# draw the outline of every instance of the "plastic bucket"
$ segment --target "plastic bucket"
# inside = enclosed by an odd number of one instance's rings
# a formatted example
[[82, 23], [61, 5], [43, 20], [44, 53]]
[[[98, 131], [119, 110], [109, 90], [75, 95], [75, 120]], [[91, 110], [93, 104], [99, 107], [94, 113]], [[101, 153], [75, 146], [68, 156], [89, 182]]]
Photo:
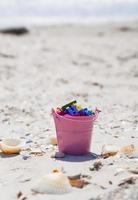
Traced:
[[93, 125], [98, 116], [98, 112], [97, 110], [94, 116], [79, 116], [75, 117], [69, 116], [62, 116], [55, 112], [53, 108], [52, 113], [54, 119], [56, 131], [57, 136], [58, 144], [59, 151], [64, 152], [62, 153], [73, 155], [82, 155], [86, 154], [90, 152], [91, 143], [91, 139], [93, 130]]

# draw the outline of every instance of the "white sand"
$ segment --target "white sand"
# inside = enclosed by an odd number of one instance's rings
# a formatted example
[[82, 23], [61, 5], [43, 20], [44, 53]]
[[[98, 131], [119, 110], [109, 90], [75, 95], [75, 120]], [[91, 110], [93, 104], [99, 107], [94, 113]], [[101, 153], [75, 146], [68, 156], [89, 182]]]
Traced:
[[[130, 144], [138, 144], [138, 41], [138, 23], [126, 24], [89, 27], [87, 26], [62, 26], [58, 27], [54, 26], [44, 28], [32, 29], [29, 34], [22, 36], [16, 36], [0, 34], [0, 134], [0, 138], [13, 137], [21, 137], [26, 140], [30, 137], [35, 143], [47, 145], [49, 136], [55, 134], [53, 120], [50, 115], [50, 111], [52, 107], [60, 106], [76, 98], [82, 105], [89, 105], [96, 106], [102, 110], [98, 122], [95, 126], [92, 144], [92, 152], [100, 154], [102, 145], [107, 144], [115, 144], [121, 147]], [[104, 167], [97, 172], [89, 171], [94, 161], [92, 156], [76, 157], [67, 156], [63, 160], [59, 161], [50, 158], [50, 154], [56, 151], [51, 149], [43, 156], [32, 156], [26, 160], [23, 160], [21, 155], [15, 156], [0, 156], [0, 200], [15, 200], [18, 192], [22, 191], [25, 196], [30, 200], [38, 200], [79, 199], [86, 200], [116, 189], [119, 182], [123, 179], [134, 175], [125, 171], [115, 176], [118, 168], [135, 167], [138, 163], [136, 159], [122, 158], [119, 159], [115, 157], [103, 160]], [[62, 166], [67, 174], [76, 174], [81, 173], [87, 175], [91, 175], [91, 184], [82, 189], [74, 189], [74, 191], [65, 195], [32, 195], [31, 188], [34, 185], [38, 178], [50, 172], [55, 168], [61, 168]], [[126, 31], [119, 30], [121, 26], [130, 28]], [[31, 136], [24, 136], [30, 132]], [[108, 164], [113, 162], [113, 166]], [[113, 184], [109, 184], [110, 179]], [[101, 188], [102, 185], [105, 189]]]

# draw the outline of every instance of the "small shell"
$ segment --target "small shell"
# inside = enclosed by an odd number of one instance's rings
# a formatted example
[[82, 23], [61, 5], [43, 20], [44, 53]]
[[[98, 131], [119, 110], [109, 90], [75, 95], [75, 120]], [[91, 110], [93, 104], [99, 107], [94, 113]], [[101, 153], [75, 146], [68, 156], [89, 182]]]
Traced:
[[57, 138], [53, 136], [53, 137], [50, 138], [50, 143], [53, 145], [57, 145], [58, 141], [57, 143]]
[[8, 154], [18, 154], [21, 150], [21, 141], [22, 140], [9, 138], [7, 139], [2, 140], [1, 144], [0, 142], [0, 147], [3, 153]]
[[122, 148], [121, 149], [119, 153], [121, 153], [119, 154], [129, 155], [133, 154], [135, 150], [135, 146], [132, 144], [127, 146], [126, 146]]
[[103, 157], [108, 158], [108, 157], [116, 155], [118, 153], [119, 149], [117, 146], [109, 144], [110, 145], [104, 145], [102, 148], [102, 153], [101, 153]]
[[72, 188], [70, 184], [69, 180], [66, 175], [61, 172], [56, 172], [58, 173], [52, 173], [48, 174], [41, 179], [32, 189], [33, 191], [38, 193], [53, 194], [62, 194], [70, 192]]
[[40, 148], [31, 148], [31, 152], [30, 153], [36, 156], [42, 156], [44, 154]]
[[126, 146], [122, 148], [121, 149], [119, 152], [120, 155], [124, 155], [130, 158], [138, 158], [138, 148], [132, 144], [127, 146]]

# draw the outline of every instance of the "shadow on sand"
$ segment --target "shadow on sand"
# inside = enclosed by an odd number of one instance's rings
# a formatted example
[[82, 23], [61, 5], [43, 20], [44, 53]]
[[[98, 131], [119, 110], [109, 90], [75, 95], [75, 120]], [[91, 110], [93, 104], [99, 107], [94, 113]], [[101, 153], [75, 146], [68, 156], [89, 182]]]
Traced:
[[7, 155], [9, 154], [0, 153], [0, 158], [9, 158], [18, 156], [20, 154], [11, 154]]
[[92, 152], [89, 153], [85, 155], [80, 156], [76, 155], [78, 156], [69, 155], [65, 154], [67, 155], [63, 158], [57, 158], [57, 160], [59, 160], [69, 162], [81, 162], [93, 160], [100, 158], [100, 155], [98, 155], [94, 153], [90, 153]]

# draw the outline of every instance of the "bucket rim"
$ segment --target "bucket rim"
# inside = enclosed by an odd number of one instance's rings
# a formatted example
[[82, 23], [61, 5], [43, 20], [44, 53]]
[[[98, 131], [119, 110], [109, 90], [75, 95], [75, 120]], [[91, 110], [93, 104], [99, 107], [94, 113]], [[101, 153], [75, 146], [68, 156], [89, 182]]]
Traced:
[[74, 119], [74, 117], [71, 118], [70, 116], [70, 118], [62, 116], [63, 115], [60, 115], [56, 112], [55, 111], [53, 107], [52, 109], [52, 115], [54, 115], [58, 118], [66, 119], [66, 120], [78, 122], [84, 123], [90, 121], [94, 122], [95, 120], [96, 122], [96, 118], [97, 119], [99, 115], [99, 112], [96, 108], [95, 115], [93, 116], [82, 116], [88, 118], [84, 120], [81, 120], [77, 119], [79, 120]]

